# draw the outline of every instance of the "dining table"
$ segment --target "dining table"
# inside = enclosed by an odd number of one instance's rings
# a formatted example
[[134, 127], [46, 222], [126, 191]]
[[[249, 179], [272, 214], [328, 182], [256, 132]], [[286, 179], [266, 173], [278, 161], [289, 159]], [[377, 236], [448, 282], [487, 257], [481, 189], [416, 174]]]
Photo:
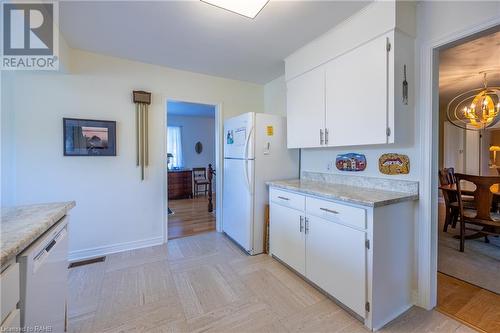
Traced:
[[[495, 184], [490, 187], [493, 196], [492, 201], [492, 210], [500, 214], [500, 184]], [[461, 185], [461, 195], [468, 197], [474, 197], [475, 185], [468, 182], [462, 182]], [[440, 185], [438, 188], [443, 191], [449, 191], [454, 193], [458, 195], [458, 190], [456, 184], [448, 184], [446, 185]], [[487, 236], [483, 233], [479, 229], [478, 232], [470, 235], [465, 236], [466, 239], [475, 239]], [[459, 238], [458, 235], [453, 238]], [[486, 241], [489, 242], [487, 239], [486, 237]]]
[[[464, 183], [462, 184], [461, 185], [461, 194], [464, 196], [474, 196], [474, 194], [475, 188], [473, 184], [469, 183]], [[500, 200], [500, 184], [495, 184], [490, 187], [490, 189], [493, 195], [493, 200]], [[440, 190], [453, 192], [457, 194], [458, 190], [456, 184], [449, 184], [445, 185], [440, 185], [439, 188]]]

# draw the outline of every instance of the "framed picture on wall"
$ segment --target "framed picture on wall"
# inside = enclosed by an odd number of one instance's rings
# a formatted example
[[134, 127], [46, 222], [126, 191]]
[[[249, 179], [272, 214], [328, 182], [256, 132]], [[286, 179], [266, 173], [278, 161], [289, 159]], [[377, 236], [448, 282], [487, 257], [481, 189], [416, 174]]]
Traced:
[[67, 118], [63, 118], [64, 156], [116, 156], [116, 121], [94, 120]]

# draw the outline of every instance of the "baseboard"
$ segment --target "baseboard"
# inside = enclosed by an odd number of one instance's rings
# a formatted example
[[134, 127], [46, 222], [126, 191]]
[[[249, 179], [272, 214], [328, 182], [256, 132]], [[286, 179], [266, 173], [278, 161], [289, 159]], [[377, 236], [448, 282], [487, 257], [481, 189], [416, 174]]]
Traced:
[[397, 319], [406, 312], [414, 306], [413, 304], [407, 304], [402, 306], [399, 310], [395, 311], [389, 316], [379, 323], [375, 325], [373, 325], [373, 332], [378, 331], [385, 327]]
[[68, 257], [68, 261], [72, 262], [73, 261], [87, 259], [110, 254], [115, 253], [131, 250], [153, 246], [163, 244], [163, 236], [153, 238], [121, 243], [120, 243], [98, 247], [80, 250], [73, 251], [69, 252]]

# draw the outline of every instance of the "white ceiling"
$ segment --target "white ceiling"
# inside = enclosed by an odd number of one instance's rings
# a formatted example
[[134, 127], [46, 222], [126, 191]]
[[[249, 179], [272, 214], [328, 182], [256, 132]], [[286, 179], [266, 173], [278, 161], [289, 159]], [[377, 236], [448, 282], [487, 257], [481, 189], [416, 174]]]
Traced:
[[167, 110], [169, 117], [170, 115], [183, 116], [194, 117], [215, 118], [215, 106], [211, 105], [196, 103], [185, 102], [179, 101], [167, 101]]
[[62, 33], [71, 47], [118, 57], [185, 70], [262, 84], [278, 77], [284, 73], [284, 58], [316, 37], [327, 31], [365, 6], [369, 1], [285, 1], [271, 0], [254, 20], [221, 9], [197, 0], [190, 1], [124, 2], [89, 1], [85, 2], [66, 1], [60, 3], [60, 23]]
[[483, 87], [483, 75], [478, 73], [484, 70], [488, 72], [487, 76], [488, 86], [500, 86], [500, 30], [500, 26], [496, 31], [447, 49], [440, 52], [439, 59], [440, 63], [439, 70], [439, 87], [440, 109], [444, 110], [451, 99], [461, 93], [474, 89]]

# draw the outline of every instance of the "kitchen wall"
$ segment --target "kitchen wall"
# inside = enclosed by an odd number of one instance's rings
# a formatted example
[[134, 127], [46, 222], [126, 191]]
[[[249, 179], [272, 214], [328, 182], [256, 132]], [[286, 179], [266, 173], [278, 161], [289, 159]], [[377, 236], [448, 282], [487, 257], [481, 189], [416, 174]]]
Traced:
[[[2, 72], [2, 205], [23, 204], [57, 201], [76, 200], [77, 206], [73, 209], [70, 236], [70, 253], [72, 258], [96, 255], [107, 252], [154, 244], [162, 242], [165, 139], [165, 104], [167, 98], [214, 103], [221, 103], [224, 118], [250, 111], [260, 112], [264, 110], [263, 86], [254, 84], [183, 71], [75, 50], [71, 50], [70, 72], [54, 73]], [[62, 121], [63, 117], [111, 120], [117, 121], [117, 157], [63, 157]], [[135, 111], [131, 94], [134, 89], [152, 91], [152, 104], [150, 110], [150, 166], [147, 170], [145, 182], [141, 182], [139, 171], [135, 164]], [[3, 169], [4, 164], [10, 164], [14, 167]]]
[[15, 138], [14, 131], [14, 123], [15, 119], [13, 110], [7, 106], [6, 100], [5, 96], [12, 94], [12, 90], [10, 85], [4, 84], [5, 71], [0, 71], [0, 77], [1, 81], [0, 85], [2, 93], [1, 104], [0, 131], [1, 129], [1, 162], [0, 166], [1, 174], [1, 192], [0, 201], [3, 206], [9, 206], [14, 204], [15, 180], [15, 146], [14, 142]]
[[265, 112], [271, 114], [286, 116], [286, 87], [285, 76], [283, 75], [268, 83], [264, 87], [264, 104]]
[[[215, 169], [215, 118], [186, 116], [172, 115], [168, 115], [167, 120], [169, 126], [180, 126], [182, 133], [182, 145], [184, 165], [185, 168], [202, 167], [208, 168], [208, 164], [212, 164]], [[195, 144], [200, 141], [204, 147], [200, 154], [196, 153], [195, 148]]]

